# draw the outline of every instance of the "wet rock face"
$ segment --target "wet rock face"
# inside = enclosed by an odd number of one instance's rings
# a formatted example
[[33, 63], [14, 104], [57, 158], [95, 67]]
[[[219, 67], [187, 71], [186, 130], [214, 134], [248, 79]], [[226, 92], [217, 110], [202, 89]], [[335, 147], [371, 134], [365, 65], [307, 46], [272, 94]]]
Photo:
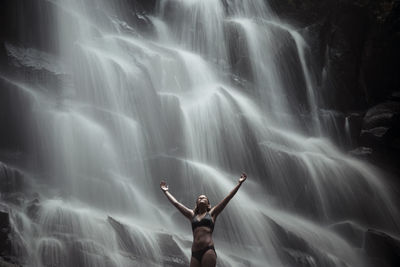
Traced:
[[10, 262], [12, 258], [11, 252], [12, 248], [10, 236], [11, 232], [11, 228], [9, 214], [6, 208], [5, 207], [0, 205], [0, 266], [15, 266], [8, 262]]
[[119, 243], [123, 251], [132, 253], [137, 254], [141, 253], [139, 252], [141, 251], [137, 251], [134, 240], [132, 240], [132, 239], [126, 226], [125, 226], [113, 218], [109, 216], [107, 220], [113, 228], [115, 230], [117, 238], [119, 239]]
[[[5, 0], [0, 2], [0, 21], [1, 25], [5, 25], [0, 29], [0, 39], [3, 43], [4, 40], [15, 43], [23, 44], [28, 47], [33, 47], [47, 51], [52, 51], [56, 46], [54, 45], [56, 36], [52, 36], [52, 28], [54, 27], [56, 20], [54, 16], [55, 12], [55, 5], [49, 1], [35, 1], [13, 0]], [[21, 12], [23, 12], [24, 16], [20, 16]]]
[[374, 106], [367, 111], [363, 119], [362, 128], [360, 134], [360, 144], [370, 150], [369, 158], [386, 168], [388, 164], [391, 172], [393, 170], [398, 174], [399, 170], [396, 161], [397, 156], [400, 151], [400, 102], [394, 101], [388, 101]]
[[252, 75], [252, 71], [249, 59], [248, 48], [245, 39], [244, 33], [241, 29], [237, 24], [231, 22], [227, 22], [224, 26], [225, 35], [229, 45], [229, 58], [233, 73], [248, 81], [254, 80]]
[[13, 204], [18, 206], [22, 204], [24, 200], [25, 196], [24, 195], [26, 183], [23, 174], [17, 170], [8, 166], [0, 161], [0, 201]]
[[8, 236], [10, 232], [10, 227], [9, 214], [4, 210], [0, 210], [0, 255], [2, 256], [10, 254], [11, 247], [10, 242]]
[[23, 190], [23, 174], [18, 171], [14, 169], [9, 167], [5, 164], [1, 162], [0, 163], [0, 192], [4, 194], [9, 193], [17, 192]]
[[[51, 1], [40, 0], [36, 1], [14, 0], [5, 0], [0, 2], [0, 22], [2, 26], [0, 30], [0, 41], [3, 42], [4, 40], [27, 47], [32, 47], [40, 50], [57, 53], [58, 49], [58, 36], [54, 32], [57, 26], [58, 21], [56, 16], [64, 11]], [[135, 1], [127, 1], [127, 7], [126, 12], [130, 22], [139, 24], [136, 26], [147, 26], [148, 22], [145, 17], [145, 13], [153, 13], [156, 5], [156, 0], [137, 0]], [[99, 18], [106, 19], [108, 16], [101, 16], [102, 10], [98, 8]], [[97, 23], [109, 23], [100, 19]], [[96, 5], [91, 1], [87, 1], [91, 5]], [[68, 15], [65, 11], [62, 15]]]
[[400, 67], [400, 53], [397, 48], [400, 44], [400, 1], [354, 1], [350, 0], [344, 1], [334, 1], [330, 0], [318, 1], [311, 0], [305, 1], [275, 1], [270, 2], [273, 9], [283, 18], [307, 30], [314, 40], [310, 40], [316, 59], [321, 91], [325, 100], [325, 108], [339, 110], [345, 112], [350, 110], [363, 109], [383, 101], [394, 91], [400, 89], [400, 79], [396, 72]]
[[[347, 117], [350, 130], [351, 144], [347, 149], [355, 156], [370, 160], [374, 163], [399, 175], [400, 171], [395, 160], [400, 150], [399, 109], [399, 101], [400, 77], [398, 73], [400, 65], [400, 1], [396, 0], [388, 1], [379, 0], [369, 1], [342, 0], [338, 1], [329, 0], [317, 1], [313, 0], [301, 1], [294, 0], [279, 1], [268, 1], [280, 17], [298, 26], [300, 31], [306, 36], [315, 58], [315, 70], [321, 99], [320, 107], [342, 113]], [[347, 138], [339, 132], [337, 138], [332, 137], [333, 141]], [[354, 111], [359, 114], [352, 119]]]
[[143, 9], [148, 13], [154, 13], [156, 8], [156, 0], [137, 0], [138, 4], [140, 4]]
[[349, 221], [344, 221], [328, 226], [334, 231], [350, 242], [355, 248], [359, 248], [367, 255], [367, 259], [370, 264], [369, 266], [391, 267], [400, 266], [400, 240], [397, 238], [379, 230], [373, 229], [368, 229], [357, 224], [357, 223]]
[[[64, 70], [57, 60], [60, 53], [59, 26], [61, 20], [56, 16], [67, 17], [73, 16], [54, 2], [43, 0], [32, 1], [16, 0], [5, 0], [0, 2], [0, 22], [2, 26], [0, 30], [0, 119], [1, 123], [0, 140], [0, 150], [15, 151], [21, 152], [26, 155], [30, 152], [30, 142], [34, 137], [28, 126], [35, 120], [30, 116], [34, 116], [34, 101], [32, 96], [37, 92], [56, 98], [60, 96], [62, 85], [66, 87], [73, 82], [67, 70]], [[116, 27], [121, 31], [129, 32], [129, 34], [147, 34], [152, 32], [153, 27], [147, 15], [155, 11], [156, 0], [139, 0], [135, 1], [125, 1], [123, 22], [105, 12], [119, 7], [109, 7], [110, 10], [100, 9], [90, 9], [92, 13], [87, 14], [96, 18], [96, 23], [107, 29], [111, 27]], [[63, 40], [65, 47], [72, 47], [77, 37], [71, 35]], [[68, 27], [72, 28], [80, 26], [70, 22], [71, 25], [63, 25], [65, 31], [68, 31]], [[29, 90], [23, 90], [14, 81], [26, 86]], [[95, 1], [82, 1], [88, 5], [93, 5]], [[31, 132], [28, 139], [26, 132]], [[67, 21], [77, 21], [71, 18]]]
[[325, 27], [326, 32], [321, 33], [326, 35], [325, 56], [323, 64], [327, 72], [326, 78], [323, 82], [324, 93], [327, 99], [331, 99], [329, 106], [341, 110], [358, 109], [366, 106], [365, 100], [366, 98], [362, 89], [359, 85], [358, 76], [359, 78], [359, 66], [361, 66], [363, 46], [367, 36], [369, 23], [367, 14], [364, 9], [353, 6], [341, 6], [332, 16], [330, 20], [326, 22]]

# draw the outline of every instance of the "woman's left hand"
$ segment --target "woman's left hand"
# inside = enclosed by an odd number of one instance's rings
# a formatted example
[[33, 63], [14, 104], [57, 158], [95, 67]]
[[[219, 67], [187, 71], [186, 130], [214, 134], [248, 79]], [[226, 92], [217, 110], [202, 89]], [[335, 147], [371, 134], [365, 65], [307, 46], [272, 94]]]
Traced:
[[239, 179], [239, 182], [240, 184], [244, 182], [247, 178], [247, 177], [246, 173], [242, 173], [242, 174]]

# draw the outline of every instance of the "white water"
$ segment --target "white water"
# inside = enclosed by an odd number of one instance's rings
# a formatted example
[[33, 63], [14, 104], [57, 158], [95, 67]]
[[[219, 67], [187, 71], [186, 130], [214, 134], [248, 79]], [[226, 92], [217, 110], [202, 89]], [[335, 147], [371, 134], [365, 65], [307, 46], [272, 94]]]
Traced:
[[[127, 5], [124, 1], [54, 1], [59, 10], [57, 33], [60, 39], [61, 51], [59, 58], [67, 75], [58, 97], [50, 97], [32, 86], [2, 77], [17, 88], [32, 101], [32, 149], [44, 167], [36, 171], [42, 175], [33, 186], [40, 193], [40, 209], [33, 218], [16, 208], [13, 218], [26, 249], [24, 256], [28, 266], [162, 266], [171, 256], [171, 243], [175, 244], [183, 257], [175, 266], [184, 266], [190, 259], [191, 232], [188, 221], [177, 213], [160, 191], [159, 182], [164, 178], [170, 183], [170, 192], [190, 208], [197, 196], [205, 192], [213, 205], [224, 198], [234, 186], [242, 169], [248, 173], [249, 178], [218, 220], [214, 234], [219, 266], [290, 266], [294, 259], [308, 263], [303, 266], [367, 266], [365, 256], [327, 226], [345, 219], [392, 232], [399, 231], [398, 211], [391, 198], [391, 191], [382, 181], [379, 171], [365, 163], [346, 156], [322, 136], [318, 116], [318, 97], [306, 58], [310, 55], [305, 41], [298, 32], [277, 19], [262, 1], [227, 1], [228, 7], [216, 0], [160, 0], [158, 13], [150, 18], [155, 28], [152, 36], [141, 35], [135, 27], [123, 21]], [[254, 79], [250, 88], [239, 87], [230, 81], [229, 45], [226, 25], [236, 28], [247, 47], [247, 58]], [[300, 121], [297, 80], [293, 77], [296, 70], [302, 78], [309, 119]], [[37, 60], [37, 52], [30, 58], [28, 49], [26, 66]], [[109, 215], [125, 225], [125, 231], [119, 229]], [[299, 63], [292, 69], [281, 68], [294, 62]], [[165, 234], [172, 235], [173, 242], [164, 241]], [[287, 50], [294, 51], [297, 61], [292, 59]]]

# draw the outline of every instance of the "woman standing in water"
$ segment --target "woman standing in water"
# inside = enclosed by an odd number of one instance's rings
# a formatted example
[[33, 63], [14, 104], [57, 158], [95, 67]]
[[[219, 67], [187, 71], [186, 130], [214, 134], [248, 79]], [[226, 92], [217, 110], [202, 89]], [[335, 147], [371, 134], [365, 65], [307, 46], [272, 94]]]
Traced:
[[205, 195], [200, 195], [197, 199], [195, 208], [192, 210], [188, 208], [176, 200], [168, 190], [168, 186], [165, 181], [161, 181], [160, 186], [162, 190], [173, 205], [187, 218], [191, 221], [193, 233], [192, 256], [191, 255], [190, 267], [215, 267], [217, 255], [216, 254], [212, 238], [212, 234], [217, 216], [221, 213], [228, 203], [231, 200], [247, 177], [246, 173], [242, 173], [241, 177], [239, 178], [238, 183], [232, 191], [218, 205], [211, 207], [209, 200]]

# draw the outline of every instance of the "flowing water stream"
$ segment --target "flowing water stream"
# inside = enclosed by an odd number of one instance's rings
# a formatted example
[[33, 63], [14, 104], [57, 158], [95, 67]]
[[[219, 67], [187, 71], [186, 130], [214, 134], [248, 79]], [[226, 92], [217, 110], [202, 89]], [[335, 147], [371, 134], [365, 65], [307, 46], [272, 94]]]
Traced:
[[[152, 24], [152, 30], [145, 33], [129, 22], [131, 8], [128, 0], [50, 0], [56, 8], [54, 31], [60, 51], [59, 55], [7, 45], [7, 52], [24, 66], [40, 67], [64, 77], [59, 88], [41, 88], [3, 76], [2, 80], [15, 86], [31, 103], [29, 144], [36, 159], [30, 170], [24, 170], [38, 196], [35, 203], [26, 203], [26, 209], [13, 209], [12, 220], [20, 240], [19, 253], [27, 266], [188, 266], [192, 237], [189, 222], [174, 209], [160, 191], [158, 182], [165, 178], [170, 186], [170, 192], [185, 205], [192, 207], [197, 196], [204, 193], [209, 197], [212, 205], [223, 199], [235, 185], [242, 170], [248, 173], [248, 179], [217, 221], [214, 234], [219, 266], [267, 266], [368, 267], [366, 256], [342, 235], [335, 232], [330, 225], [345, 221], [398, 233], [400, 219], [392, 198], [392, 191], [384, 182], [379, 171], [366, 163], [347, 156], [331, 143], [324, 132], [318, 113], [319, 95], [310, 63], [312, 54], [301, 34], [294, 28], [278, 19], [263, 0], [159, 0], [156, 13], [148, 18], [139, 16], [137, 20]], [[233, 57], [239, 58], [246, 68], [233, 66]]]

